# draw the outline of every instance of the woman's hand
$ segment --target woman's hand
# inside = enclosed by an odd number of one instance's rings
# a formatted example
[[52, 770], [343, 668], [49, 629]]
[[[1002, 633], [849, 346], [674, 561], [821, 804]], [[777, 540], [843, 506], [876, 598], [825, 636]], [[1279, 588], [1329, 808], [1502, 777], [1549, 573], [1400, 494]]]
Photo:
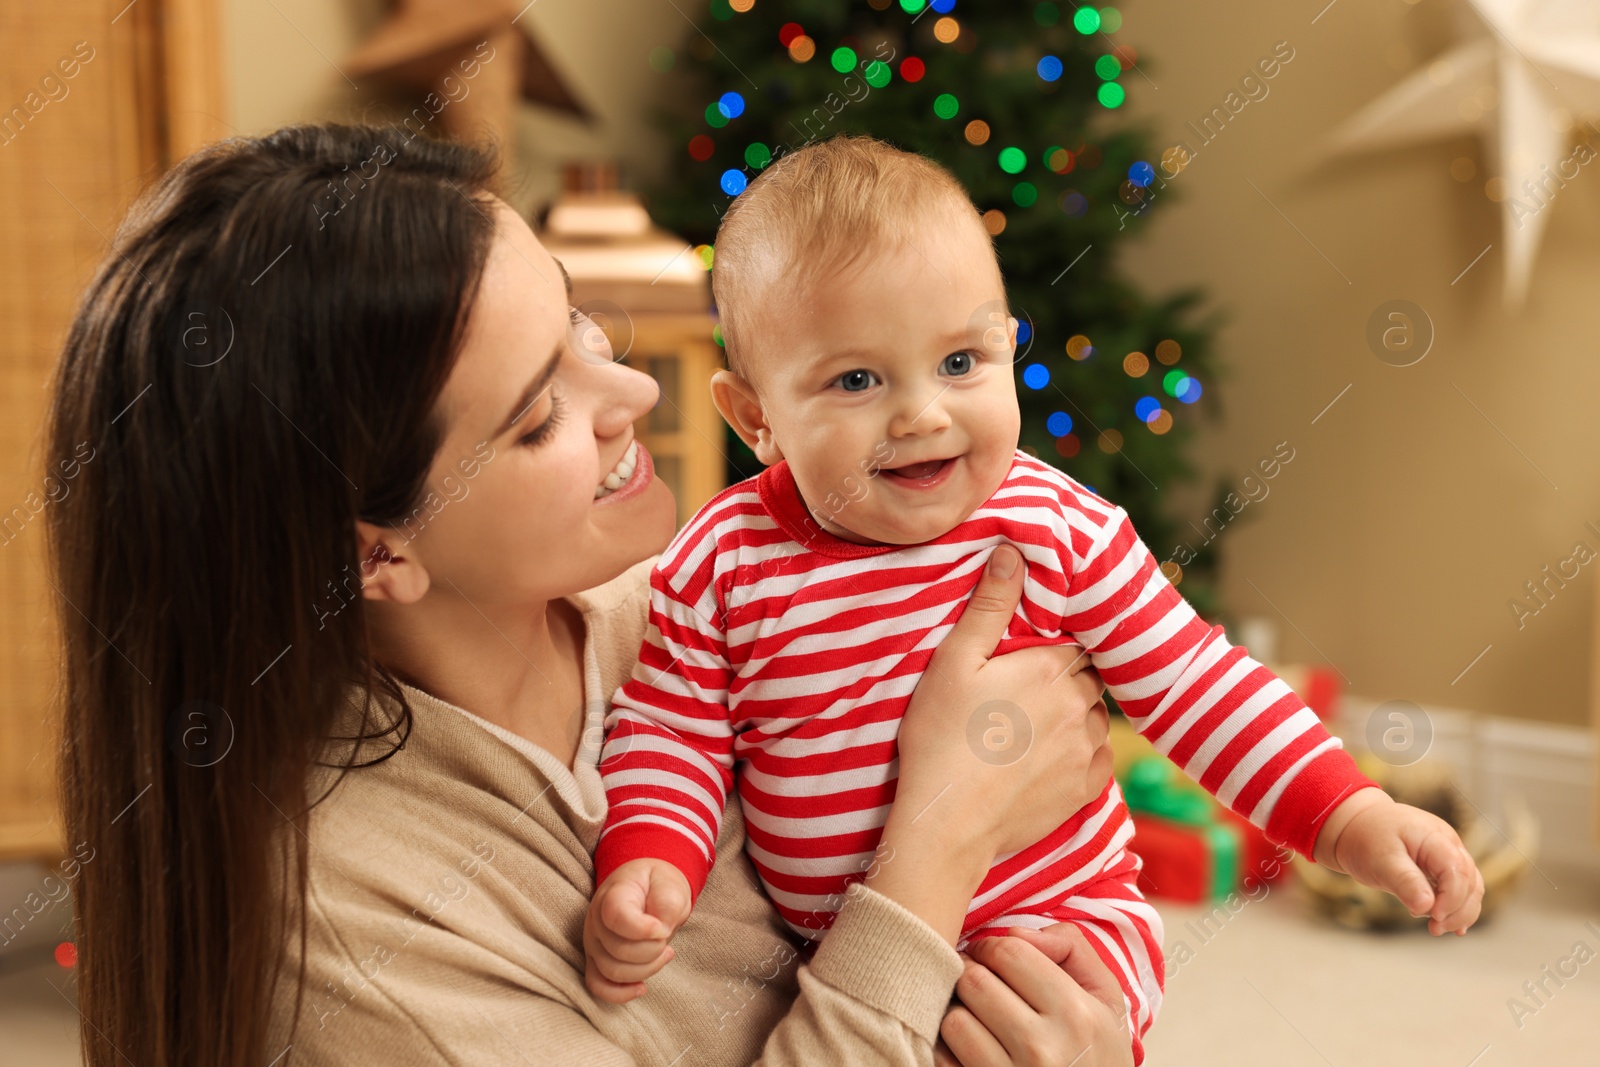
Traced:
[[1032, 647], [990, 659], [1020, 600], [1024, 571], [1020, 554], [1009, 544], [996, 547], [959, 620], [937, 649], [916, 688], [899, 732], [899, 775], [894, 803], [884, 829], [879, 861], [866, 879], [868, 886], [907, 907], [955, 944], [970, 899], [996, 856], [1033, 844], [1102, 792], [1111, 774], [1108, 715], [1100, 696], [1104, 688], [1081, 646]]
[[1132, 1067], [1131, 1037], [1126, 1028], [1125, 997], [1115, 978], [1076, 925], [1061, 923], [1041, 931], [1012, 927], [1007, 936], [979, 938], [968, 945], [966, 969], [955, 987], [961, 1004], [950, 1009], [941, 1026], [941, 1042], [935, 1049], [935, 1067]]

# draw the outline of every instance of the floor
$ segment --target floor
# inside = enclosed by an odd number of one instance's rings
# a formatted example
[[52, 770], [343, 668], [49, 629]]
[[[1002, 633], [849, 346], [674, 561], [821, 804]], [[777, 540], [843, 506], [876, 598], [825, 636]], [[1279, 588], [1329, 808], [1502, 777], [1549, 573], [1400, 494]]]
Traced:
[[1162, 905], [1169, 969], [1165, 1004], [1148, 1040], [1147, 1064], [1204, 1067], [1583, 1067], [1600, 1062], [1600, 880], [1591, 872], [1562, 871], [1542, 862], [1543, 874], [1530, 871], [1518, 894], [1494, 920], [1474, 927], [1465, 937], [1431, 938], [1425, 930], [1384, 935], [1356, 932], [1310, 919], [1293, 885], [1282, 885], [1201, 927], [1209, 908]]
[[[1150, 1067], [1577, 1067], [1600, 1063], [1600, 877], [1544, 867], [1544, 875], [1532, 874], [1504, 913], [1461, 938], [1431, 939], [1425, 932], [1384, 935], [1361, 934], [1310, 920], [1292, 885], [1282, 885], [1201, 925], [1210, 908], [1162, 905], [1169, 967], [1166, 1002], [1148, 1043]], [[0, 956], [0, 1067], [71, 1067], [77, 1063], [76, 1015], [67, 972], [42, 948]], [[1542, 982], [1546, 991], [1531, 995], [1523, 985]]]

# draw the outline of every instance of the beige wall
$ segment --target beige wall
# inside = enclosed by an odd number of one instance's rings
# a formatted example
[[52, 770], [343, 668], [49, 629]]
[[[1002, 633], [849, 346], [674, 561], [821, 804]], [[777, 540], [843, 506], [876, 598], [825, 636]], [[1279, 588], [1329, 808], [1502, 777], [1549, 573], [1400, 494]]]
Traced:
[[[1600, 170], [1587, 170], [1557, 199], [1525, 309], [1509, 313], [1501, 304], [1503, 253], [1497, 207], [1482, 195], [1484, 155], [1470, 138], [1318, 165], [1315, 151], [1331, 129], [1452, 41], [1448, 2], [1336, 3], [1312, 25], [1318, 6], [1235, 0], [1221, 7], [1164, 0], [1130, 11], [1122, 36], [1152, 58], [1151, 87], [1136, 76], [1128, 80], [1132, 98], [1168, 144], [1182, 137], [1198, 147], [1196, 162], [1173, 182], [1179, 198], [1138, 222], [1147, 235], [1123, 262], [1154, 288], [1203, 283], [1232, 315], [1220, 348], [1232, 376], [1219, 390], [1227, 416], [1205, 443], [1206, 463], [1240, 473], [1284, 439], [1297, 451], [1265, 497], [1222, 534], [1226, 602], [1237, 612], [1277, 617], [1289, 658], [1327, 656], [1341, 666], [1355, 692], [1377, 699], [1403, 698], [1503, 715], [1569, 722], [1587, 721], [1597, 566], [1588, 566], [1519, 630], [1508, 602], [1582, 541], [1599, 551], [1600, 506], [1597, 331], [1600, 315]], [[1364, 341], [1367, 318], [1380, 303], [1399, 297], [1428, 311], [1438, 334], [1432, 351], [1417, 365], [1399, 369], [1376, 360]], [[1280, 39], [1296, 50], [1262, 101], [1250, 103], [1209, 146], [1187, 132]], [[1465, 153], [1478, 160], [1479, 178], [1463, 185], [1449, 175], [1450, 160]], [[1495, 247], [1454, 286], [1451, 281], [1491, 242]], [[1351, 390], [1313, 425], [1311, 420], [1349, 384]]]
[[[1231, 375], [1207, 395], [1227, 416], [1204, 441], [1205, 464], [1240, 474], [1287, 440], [1296, 458], [1222, 535], [1225, 598], [1237, 614], [1276, 617], [1286, 658], [1332, 658], [1358, 693], [1553, 721], [1586, 721], [1596, 580], [1588, 567], [1519, 632], [1507, 602], [1582, 539], [1600, 548], [1586, 521], [1600, 522], [1600, 423], [1592, 409], [1600, 384], [1592, 340], [1600, 320], [1600, 171], [1587, 172], [1556, 203], [1525, 310], [1502, 310], [1499, 218], [1476, 182], [1461, 185], [1447, 173], [1451, 158], [1481, 152], [1469, 139], [1317, 166], [1311, 157], [1329, 130], [1450, 42], [1448, 0], [1334, 4], [1312, 25], [1317, 6], [1243, 0], [1213, 5], [1156, 0], [1130, 7], [1120, 39], [1150, 56], [1149, 82], [1127, 75], [1134, 115], [1151, 120], [1163, 146], [1184, 137], [1200, 151], [1149, 217], [1131, 222], [1145, 233], [1126, 253], [1125, 266], [1153, 290], [1200, 283], [1231, 316], [1219, 348]], [[549, 194], [559, 160], [609, 154], [643, 168], [662, 151], [646, 112], [661, 83], [645, 59], [658, 42], [680, 47], [689, 26], [673, 5], [650, 0], [542, 0], [525, 14], [603, 121], [594, 129], [528, 112], [523, 121], [527, 205]], [[250, 133], [286, 122], [358, 115], [368, 93], [350, 89], [330, 67], [382, 12], [374, 0], [229, 0], [233, 124]], [[1403, 370], [1380, 363], [1365, 346], [1365, 324], [1374, 307], [1395, 297], [1416, 301], [1431, 314], [1438, 338], [1423, 362]], [[1288, 40], [1296, 56], [1210, 146], [1182, 129], [1208, 112], [1277, 41]], [[1497, 246], [1455, 285], [1450, 282], [1488, 243]], [[1313, 425], [1311, 420], [1349, 384], [1350, 390]]]

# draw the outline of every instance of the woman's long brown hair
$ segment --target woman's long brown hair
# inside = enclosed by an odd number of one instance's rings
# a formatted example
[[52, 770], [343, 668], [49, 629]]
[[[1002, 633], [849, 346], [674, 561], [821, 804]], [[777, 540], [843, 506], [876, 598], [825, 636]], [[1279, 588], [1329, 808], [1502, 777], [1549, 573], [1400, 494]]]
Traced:
[[181, 162], [135, 204], [85, 295], [65, 343], [49, 417], [47, 465], [73, 474], [68, 495], [49, 506], [49, 539], [62, 636], [62, 793], [68, 845], [89, 856], [76, 883], [79, 995], [88, 1064], [262, 1066], [281, 1050], [265, 1048], [271, 997], [288, 937], [302, 939], [309, 769], [322, 759], [351, 686], [365, 687], [366, 726], [341, 766], [370, 765], [403, 744], [411, 722], [392, 679], [372, 662], [362, 608], [355, 521], [395, 524], [414, 507], [441, 439], [433, 408], [453, 364], [491, 242], [492, 153], [430, 141], [391, 127], [305, 126], [217, 144]]

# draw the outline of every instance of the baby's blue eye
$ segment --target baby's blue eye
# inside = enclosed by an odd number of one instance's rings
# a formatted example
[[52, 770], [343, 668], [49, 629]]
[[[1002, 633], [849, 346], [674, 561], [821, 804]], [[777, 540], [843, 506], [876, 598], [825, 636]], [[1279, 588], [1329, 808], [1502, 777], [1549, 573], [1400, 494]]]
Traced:
[[956, 352], [946, 356], [941, 365], [942, 371], [953, 376], [963, 376], [971, 372], [974, 362], [972, 354], [968, 352]]
[[875, 377], [870, 372], [863, 370], [852, 370], [841, 375], [837, 382], [847, 391], [854, 392], [863, 391], [871, 386]]

